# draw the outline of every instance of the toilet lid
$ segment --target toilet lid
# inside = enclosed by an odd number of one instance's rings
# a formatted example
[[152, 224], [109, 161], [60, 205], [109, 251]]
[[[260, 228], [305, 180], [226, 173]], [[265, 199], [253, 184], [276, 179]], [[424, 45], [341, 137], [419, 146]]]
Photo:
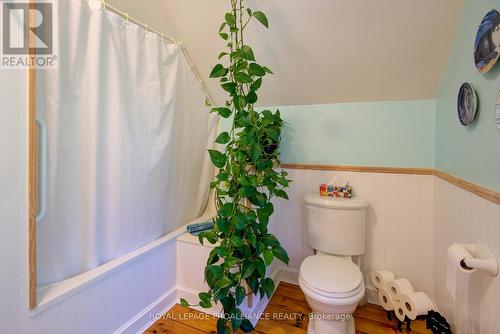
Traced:
[[300, 273], [305, 282], [316, 289], [329, 293], [343, 293], [350, 292], [356, 289], [360, 286], [362, 279], [362, 274], [358, 267], [353, 263], [344, 259], [332, 256], [324, 255], [315, 255], [306, 258], [301, 265]]

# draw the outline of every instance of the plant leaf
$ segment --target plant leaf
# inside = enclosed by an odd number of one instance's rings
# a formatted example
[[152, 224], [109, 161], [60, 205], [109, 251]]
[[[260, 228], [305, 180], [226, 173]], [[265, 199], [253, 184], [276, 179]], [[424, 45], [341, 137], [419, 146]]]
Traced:
[[247, 102], [250, 104], [254, 104], [257, 100], [258, 99], [257, 95], [254, 91], [250, 91], [247, 95]]
[[256, 294], [259, 288], [259, 282], [256, 277], [252, 276], [250, 276], [246, 281], [251, 290], [254, 294]]
[[278, 247], [273, 248], [273, 255], [277, 258], [284, 263], [288, 265], [289, 263], [289, 258], [287, 253], [285, 249], [280, 246], [276, 246]]
[[226, 234], [229, 232], [229, 226], [230, 228], [229, 222], [225, 219], [220, 218], [220, 219], [217, 220], [216, 223], [217, 226], [221, 231], [222, 232]]
[[230, 109], [226, 107], [222, 107], [218, 108], [213, 108], [212, 110], [213, 112], [217, 112], [221, 117], [226, 118], [230, 117], [231, 113], [232, 113]]
[[266, 16], [263, 12], [259, 11], [257, 11], [253, 13], [253, 15], [261, 24], [267, 28], [269, 28], [269, 25], [268, 20]]
[[259, 258], [256, 259], [255, 264], [255, 268], [261, 277], [264, 277], [266, 274], [266, 265], [263, 259], [259, 257]]
[[249, 75], [262, 77], [263, 76], [267, 73], [266, 72], [263, 67], [259, 65], [256, 63], [250, 63], [249, 67], [248, 72]]
[[212, 303], [209, 301], [200, 301], [200, 303], [199, 303], [202, 308], [208, 309], [212, 307]]
[[210, 301], [211, 297], [212, 296], [208, 293], [206, 292], [202, 292], [198, 294], [199, 297], [201, 301]]
[[252, 196], [256, 191], [255, 187], [251, 186], [245, 186], [241, 188], [240, 189], [238, 192], [241, 196], [242, 197], [246, 198]]
[[218, 280], [222, 277], [223, 271], [222, 267], [221, 267], [217, 265], [210, 265], [205, 268], [205, 278], [207, 282], [210, 287], [213, 287]]
[[233, 100], [234, 102], [234, 104], [238, 111], [240, 111], [244, 109], [247, 103], [246, 98], [245, 96], [236, 95]]
[[235, 333], [240, 326], [242, 321], [241, 312], [238, 308], [234, 308], [235, 311], [230, 313], [234, 313], [235, 314], [231, 314], [231, 319], [230, 319], [233, 331]]
[[236, 215], [232, 217], [231, 221], [231, 225], [234, 226], [235, 229], [240, 230], [246, 227], [246, 223], [244, 219], [241, 217], [237, 215]]
[[221, 168], [226, 164], [227, 158], [224, 154], [216, 150], [208, 150], [210, 157], [210, 158], [212, 162], [216, 167]]
[[242, 239], [238, 236], [236, 235], [232, 235], [230, 241], [231, 239], [231, 244], [235, 247], [240, 247], [244, 245], [244, 243]]
[[270, 214], [263, 209], [257, 209], [257, 215], [260, 222], [261, 223], [267, 225], [268, 223]]
[[274, 291], [274, 284], [273, 280], [269, 278], [266, 278], [261, 281], [261, 285], [263, 288], [268, 298], [272, 298], [271, 297]]
[[210, 265], [217, 263], [219, 260], [219, 258], [215, 251], [212, 250], [210, 253], [209, 257], [207, 261], [207, 264]]
[[262, 83], [262, 78], [260, 78], [256, 80], [251, 84], [250, 88], [252, 91], [256, 91], [257, 90], [261, 87]]
[[225, 16], [226, 23], [231, 27], [235, 26], [236, 22], [235, 16], [231, 13], [226, 13]]
[[181, 306], [185, 307], [189, 307], [189, 304], [185, 299], [181, 298], [180, 301]]
[[252, 262], [248, 261], [244, 261], [242, 268], [242, 279], [245, 279], [251, 276], [253, 272], [254, 268]]
[[238, 259], [234, 257], [227, 257], [224, 262], [223, 265], [225, 268], [231, 268], [235, 266], [238, 262]]
[[223, 57], [228, 55], [228, 53], [226, 52], [221, 52], [218, 57], [218, 59], [224, 58]]
[[229, 134], [227, 131], [223, 131], [225, 132], [220, 133], [216, 139], [215, 142], [219, 144], [228, 144], [231, 139], [230, 135]]
[[267, 67], [264, 66], [262, 67], [266, 73], [273, 74], [273, 72]]
[[217, 281], [217, 286], [221, 289], [228, 287], [232, 284], [232, 282], [229, 278], [225, 277], [223, 277]]
[[237, 286], [235, 290], [235, 299], [236, 305], [240, 305], [244, 299], [246, 294], [246, 293], [245, 289], [241, 286]]
[[232, 94], [235, 94], [236, 92], [236, 84], [232, 82], [228, 82], [228, 83], [221, 84], [221, 87], [226, 91]]
[[232, 213], [234, 207], [233, 203], [225, 203], [219, 208], [219, 212], [218, 212], [220, 216], [225, 218], [229, 217]]
[[257, 238], [255, 234], [251, 230], [249, 233], [248, 231], [247, 238], [248, 240], [253, 247], [255, 247], [257, 243]]
[[222, 77], [226, 75], [228, 71], [222, 64], [219, 64], [215, 65], [211, 72], [209, 77], [211, 78], [215, 78]]
[[235, 80], [241, 83], [252, 83], [253, 81], [251, 77], [247, 74], [243, 72], [239, 72], [234, 75]]
[[243, 332], [248, 333], [254, 330], [254, 328], [250, 321], [247, 319], [242, 319], [242, 324], [241, 322], [240, 328]]
[[229, 178], [229, 176], [227, 172], [221, 171], [220, 171], [216, 177], [218, 180], [223, 181], [227, 181]]
[[268, 249], [267, 249], [263, 251], [263, 257], [265, 262], [267, 266], [271, 265], [271, 264], [273, 260], [273, 254], [272, 250]]
[[219, 318], [217, 322], [217, 334], [229, 334], [230, 332], [230, 328], [226, 325], [227, 321], [225, 318]]
[[215, 247], [214, 250], [218, 256], [224, 258], [228, 256], [229, 254], [229, 249], [228, 251], [227, 247], [221, 246], [217, 246], [219, 247]]
[[284, 190], [280, 189], [275, 189], [274, 192], [275, 195], [277, 196], [288, 200], [289, 199], [287, 194]]
[[242, 57], [247, 60], [251, 61], [255, 61], [255, 59], [253, 51], [250, 46], [245, 45], [243, 46], [242, 46], [240, 50], [241, 54]]

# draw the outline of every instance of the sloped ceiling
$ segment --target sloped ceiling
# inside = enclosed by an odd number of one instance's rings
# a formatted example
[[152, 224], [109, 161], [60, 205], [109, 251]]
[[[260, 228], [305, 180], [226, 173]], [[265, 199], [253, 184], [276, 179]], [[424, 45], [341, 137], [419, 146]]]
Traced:
[[[264, 11], [270, 20], [270, 27], [267, 31], [257, 22], [248, 28], [246, 40], [253, 48], [259, 62], [273, 69], [275, 75], [265, 79], [258, 104], [264, 106], [316, 104], [346, 102], [426, 99], [435, 97], [445, 68], [458, 21], [463, 7], [463, 0], [248, 0], [245, 4], [251, 8]], [[217, 62], [217, 55], [226, 45], [218, 36], [217, 32], [230, 0], [107, 0], [114, 6], [185, 44], [216, 102], [220, 104], [225, 97], [216, 80], [207, 78], [211, 69]], [[472, 45], [473, 41], [463, 41]]]

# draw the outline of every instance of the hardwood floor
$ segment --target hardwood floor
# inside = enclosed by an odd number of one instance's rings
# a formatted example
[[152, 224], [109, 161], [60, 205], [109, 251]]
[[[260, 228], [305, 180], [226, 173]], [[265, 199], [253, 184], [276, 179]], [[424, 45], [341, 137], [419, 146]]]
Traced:
[[[308, 316], [311, 311], [299, 286], [281, 282], [277, 288], [264, 313], [266, 318], [259, 321], [254, 333], [259, 334], [307, 334]], [[177, 304], [160, 319], [151, 326], [145, 333], [150, 334], [184, 333], [189, 334], [216, 333], [216, 318], [194, 310], [185, 308]], [[391, 321], [387, 319], [385, 310], [376, 305], [368, 304], [357, 308], [354, 314], [357, 334], [390, 334], [397, 333], [395, 320]], [[410, 334], [427, 334], [431, 332], [426, 330], [424, 321], [412, 321], [412, 331], [406, 331], [403, 325], [403, 333]]]

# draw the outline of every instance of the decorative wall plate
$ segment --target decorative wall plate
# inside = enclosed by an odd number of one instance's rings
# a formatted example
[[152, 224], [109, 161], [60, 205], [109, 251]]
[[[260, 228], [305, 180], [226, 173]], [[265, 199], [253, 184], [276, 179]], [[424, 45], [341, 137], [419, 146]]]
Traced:
[[495, 120], [497, 128], [500, 132], [500, 90], [497, 96], [495, 110]]
[[500, 13], [493, 9], [485, 15], [478, 29], [475, 40], [474, 47], [474, 58], [476, 67], [480, 73], [486, 73], [494, 66], [500, 56]]
[[458, 93], [457, 104], [457, 110], [459, 119], [461, 124], [465, 126], [471, 124], [474, 119], [476, 113], [477, 107], [477, 97], [473, 87], [470, 83], [463, 83], [460, 88]]

